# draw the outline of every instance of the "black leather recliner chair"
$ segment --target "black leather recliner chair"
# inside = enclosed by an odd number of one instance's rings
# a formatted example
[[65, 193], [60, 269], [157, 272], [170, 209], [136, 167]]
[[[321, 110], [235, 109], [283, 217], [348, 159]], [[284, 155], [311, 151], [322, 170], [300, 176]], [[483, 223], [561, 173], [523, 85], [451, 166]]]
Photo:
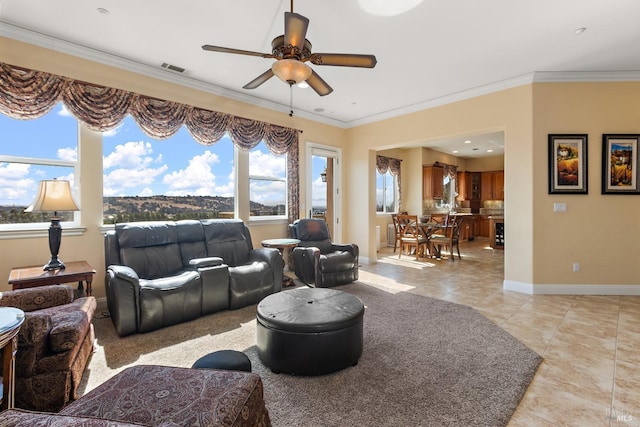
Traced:
[[326, 222], [318, 219], [300, 219], [289, 225], [289, 237], [301, 240], [299, 246], [293, 249], [294, 270], [297, 277], [306, 284], [318, 287], [330, 287], [350, 283], [358, 279], [358, 269], [359, 249], [356, 244], [336, 244], [332, 242]]

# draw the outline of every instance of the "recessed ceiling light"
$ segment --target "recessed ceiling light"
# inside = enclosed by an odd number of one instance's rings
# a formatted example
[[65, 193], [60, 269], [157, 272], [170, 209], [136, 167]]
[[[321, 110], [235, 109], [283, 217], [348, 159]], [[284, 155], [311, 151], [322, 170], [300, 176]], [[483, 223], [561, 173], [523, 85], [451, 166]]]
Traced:
[[495, 150], [491, 149], [488, 149], [487, 152], [492, 152]]
[[468, 144], [472, 143], [471, 142], [470, 140], [467, 140], [463, 143]]
[[323, 108], [316, 108], [315, 107], [314, 112], [320, 113], [325, 111], [325, 109]]
[[457, 150], [453, 150], [454, 155], [455, 154], [460, 152]]
[[580, 27], [575, 30], [575, 34], [578, 35], [579, 35], [586, 31], [587, 28], [585, 27]]
[[472, 148], [473, 151], [477, 151], [480, 149], [476, 148]]
[[303, 81], [299, 83], [298, 82], [297, 87], [298, 87], [302, 89], [305, 89], [309, 87], [308, 83], [305, 81]]
[[108, 9], [100, 7], [96, 9], [98, 10], [97, 11], [101, 14], [109, 15], [108, 14], [110, 13]]

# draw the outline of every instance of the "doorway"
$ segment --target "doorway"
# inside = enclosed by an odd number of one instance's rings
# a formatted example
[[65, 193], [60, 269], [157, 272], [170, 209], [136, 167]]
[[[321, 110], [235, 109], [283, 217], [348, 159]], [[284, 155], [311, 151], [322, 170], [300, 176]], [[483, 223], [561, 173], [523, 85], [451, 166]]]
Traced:
[[340, 187], [340, 171], [341, 149], [307, 142], [307, 162], [309, 174], [306, 179], [307, 185], [307, 197], [306, 204], [308, 217], [326, 220], [332, 239], [341, 242], [342, 234], [340, 219], [341, 212], [339, 195]]

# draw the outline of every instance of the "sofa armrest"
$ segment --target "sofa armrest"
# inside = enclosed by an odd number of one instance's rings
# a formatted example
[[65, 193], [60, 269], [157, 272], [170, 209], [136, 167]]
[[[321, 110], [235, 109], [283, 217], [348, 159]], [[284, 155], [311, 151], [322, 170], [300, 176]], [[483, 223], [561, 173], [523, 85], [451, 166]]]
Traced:
[[286, 254], [281, 255], [280, 251], [275, 248], [254, 248], [249, 253], [249, 257], [250, 261], [259, 261], [264, 262], [269, 265], [272, 271], [273, 288], [272, 292], [278, 292], [282, 290], [282, 283], [284, 264], [283, 256], [286, 256]]
[[359, 247], [355, 244], [335, 244], [335, 242], [332, 246], [334, 251], [346, 251], [351, 253], [354, 257], [358, 258], [359, 254]]
[[68, 305], [61, 307], [59, 311], [51, 314], [52, 320], [52, 326], [49, 335], [49, 342], [51, 349], [54, 353], [59, 353], [71, 350], [83, 340], [90, 328], [91, 321], [97, 305], [94, 297], [90, 296], [81, 298]]
[[112, 265], [107, 268], [105, 283], [105, 288], [109, 313], [117, 332], [121, 336], [125, 336], [137, 332], [139, 323], [139, 297], [140, 287], [139, 278], [135, 271], [129, 267], [120, 265]]
[[219, 257], [207, 257], [203, 258], [198, 258], [189, 260], [189, 265], [197, 269], [201, 268], [219, 266], [224, 263], [223, 259]]

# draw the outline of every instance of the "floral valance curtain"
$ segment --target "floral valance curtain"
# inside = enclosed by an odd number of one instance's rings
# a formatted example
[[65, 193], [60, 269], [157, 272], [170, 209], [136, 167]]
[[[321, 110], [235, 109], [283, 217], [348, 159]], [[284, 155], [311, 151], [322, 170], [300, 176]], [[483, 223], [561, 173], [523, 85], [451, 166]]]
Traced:
[[376, 167], [379, 173], [384, 174], [389, 170], [390, 174], [397, 177], [398, 189], [398, 200], [399, 204], [398, 209], [400, 209], [401, 203], [401, 164], [402, 160], [394, 158], [377, 155], [376, 163]]
[[0, 113], [16, 119], [35, 119], [44, 116], [59, 102], [63, 102], [67, 110], [90, 129], [103, 132], [114, 129], [129, 113], [145, 133], [155, 139], [166, 139], [175, 134], [183, 124], [199, 144], [212, 145], [228, 133], [235, 145], [248, 151], [264, 140], [270, 151], [277, 155], [288, 153], [289, 199], [290, 220], [298, 219], [299, 209], [298, 177], [298, 131], [293, 129], [164, 100], [154, 98], [122, 90], [105, 87], [43, 72], [0, 63]]
[[0, 63], [0, 112], [10, 117], [18, 119], [33, 119], [41, 117], [50, 111], [61, 100], [67, 109], [79, 120], [92, 130], [104, 132], [114, 128], [129, 114], [134, 118], [144, 132], [149, 136], [156, 139], [166, 139], [175, 134], [184, 124], [197, 142], [206, 145], [211, 145], [223, 137], [227, 131], [233, 142], [243, 149], [248, 150], [255, 147], [262, 139], [274, 154], [285, 154], [298, 140], [298, 130], [274, 125], [258, 121], [206, 110], [183, 104], [154, 98], [122, 90], [100, 86], [46, 73]]

